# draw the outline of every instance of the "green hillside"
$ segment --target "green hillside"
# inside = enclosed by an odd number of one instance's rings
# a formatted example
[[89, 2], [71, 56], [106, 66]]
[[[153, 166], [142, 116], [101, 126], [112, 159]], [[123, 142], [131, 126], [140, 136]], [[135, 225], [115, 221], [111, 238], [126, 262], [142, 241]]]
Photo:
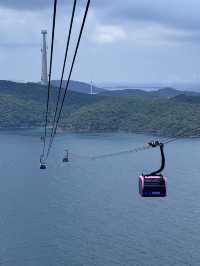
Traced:
[[[85, 82], [74, 81], [70, 81], [69, 89], [72, 91], [83, 93], [85, 93], [90, 94], [91, 90], [91, 84], [83, 83]], [[93, 93], [101, 93], [106, 92], [106, 90], [99, 88], [93, 85]], [[60, 85], [60, 81], [56, 80], [52, 80], [52, 85], [56, 87], [59, 87]], [[65, 88], [66, 86], [66, 80], [64, 80], [62, 84], [62, 87]]]
[[182, 129], [190, 130], [192, 128], [196, 128], [200, 123], [200, 104], [191, 104], [162, 99], [159, 100], [155, 99], [150, 100], [139, 97], [115, 97], [117, 98], [108, 99], [88, 106], [84, 106], [72, 113], [69, 118], [65, 120], [65, 125], [69, 128], [77, 130], [92, 131], [115, 131], [138, 132], [144, 132], [162, 135], [175, 135]]
[[[71, 131], [84, 131], [88, 132], [101, 131], [106, 132], [110, 131], [141, 132], [151, 133], [163, 135], [175, 135], [181, 130], [195, 128], [200, 124], [200, 104], [199, 97], [184, 96], [177, 96], [173, 98], [159, 97], [127, 96], [107, 96], [89, 95], [70, 91], [66, 100], [60, 125], [61, 127]], [[0, 127], [7, 127], [11, 128], [24, 127], [35, 127], [42, 126], [44, 122], [45, 101], [47, 92], [46, 87], [31, 83], [26, 84], [9, 82], [5, 81], [0, 81]], [[57, 89], [52, 87], [50, 109], [52, 116], [54, 109], [54, 104], [56, 100]]]
[[[38, 84], [34, 83], [17, 83], [6, 81], [0, 81], [0, 127], [31, 127], [42, 126], [44, 119], [44, 115], [46, 104], [47, 88]], [[64, 113], [66, 117], [72, 112], [78, 109], [83, 106], [92, 104], [99, 101], [105, 97], [90, 96], [90, 95], [69, 91], [64, 108]], [[53, 87], [51, 90], [50, 113], [52, 114], [55, 108], [55, 104], [56, 102], [58, 89]]]

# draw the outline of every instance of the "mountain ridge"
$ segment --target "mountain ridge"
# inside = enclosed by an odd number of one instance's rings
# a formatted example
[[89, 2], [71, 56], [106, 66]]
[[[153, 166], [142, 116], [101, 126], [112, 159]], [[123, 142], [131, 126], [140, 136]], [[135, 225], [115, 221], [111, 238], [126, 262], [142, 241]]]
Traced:
[[[99, 94], [93, 96], [84, 93], [69, 91], [65, 102], [61, 119], [59, 126], [66, 131], [83, 132], [138, 132], [156, 134], [164, 136], [176, 136], [181, 129], [191, 130], [191, 128], [195, 128], [199, 125], [200, 117], [200, 97], [196, 96], [178, 95], [174, 97], [166, 97], [166, 91], [162, 93], [163, 97], [145, 97], [144, 95], [120, 96], [106, 96]], [[7, 128], [30, 127], [40, 127], [44, 125], [44, 114], [46, 106], [47, 87], [36, 83], [17, 83], [4, 81], [0, 81], [0, 128]], [[49, 118], [48, 125], [51, 125], [57, 97], [58, 88], [52, 87], [51, 90]]]
[[105, 91], [101, 93], [100, 94], [100, 95], [109, 96], [136, 96], [153, 97], [161, 97], [170, 98], [183, 94], [187, 96], [200, 96], [200, 94], [199, 92], [191, 91], [184, 91], [178, 90], [170, 87], [166, 87], [164, 88], [163, 88], [156, 90], [147, 91], [139, 89], [129, 89], [119, 90]]
[[[89, 94], [91, 93], [91, 84], [85, 83], [86, 82], [75, 81], [71, 80], [69, 86], [69, 90], [76, 91], [74, 92], [79, 92]], [[92, 85], [92, 89], [94, 94], [100, 93], [105, 91], [105, 90], [98, 87], [94, 85]], [[60, 85], [60, 81], [58, 80], [52, 80], [51, 82], [54, 87], [59, 87]], [[66, 86], [66, 80], [64, 80], [63, 83], [62, 88], [65, 88]]]

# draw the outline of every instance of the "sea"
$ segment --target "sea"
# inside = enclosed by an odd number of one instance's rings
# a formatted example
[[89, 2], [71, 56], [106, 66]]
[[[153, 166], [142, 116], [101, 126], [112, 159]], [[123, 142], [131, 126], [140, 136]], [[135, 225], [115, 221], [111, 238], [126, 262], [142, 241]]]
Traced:
[[[47, 170], [39, 170], [39, 159], [42, 147], [39, 131], [30, 129], [0, 130], [0, 265], [11, 266], [100, 266], [169, 266], [200, 265], [200, 139], [181, 139], [165, 146], [166, 162], [166, 167], [163, 172], [167, 178], [168, 196], [164, 198], [141, 198], [138, 192], [138, 178], [142, 172], [148, 173], [160, 167], [160, 158], [159, 149], [153, 149], [132, 153], [126, 153], [119, 156], [114, 156], [92, 159], [95, 156], [126, 151], [145, 145], [148, 141], [155, 140], [155, 136], [136, 134], [108, 133], [104, 134], [72, 134], [62, 133], [57, 136], [47, 163]], [[63, 163], [62, 159], [65, 154], [65, 148], [69, 150], [70, 163]]]

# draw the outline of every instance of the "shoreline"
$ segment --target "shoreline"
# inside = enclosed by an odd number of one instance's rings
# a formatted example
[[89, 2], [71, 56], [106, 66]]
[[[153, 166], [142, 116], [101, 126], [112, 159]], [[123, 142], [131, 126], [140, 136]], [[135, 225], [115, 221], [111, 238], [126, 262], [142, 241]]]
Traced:
[[[79, 134], [136, 134], [151, 135], [152, 137], [165, 138], [186, 138], [195, 139], [200, 138], [200, 135], [196, 134], [197, 135], [191, 135], [189, 134], [184, 136], [170, 135], [161, 134], [158, 132], [152, 130], [152, 131], [142, 131], [136, 130], [138, 131], [112, 130], [88, 130], [82, 129], [76, 130], [63, 128], [59, 127], [57, 133], [60, 134], [66, 133]], [[43, 127], [0, 127], [0, 132], [9, 131], [9, 132], [13, 131], [29, 130], [38, 131], [38, 133], [43, 132]], [[49, 128], [48, 126], [48, 130], [51, 130], [50, 126]]]

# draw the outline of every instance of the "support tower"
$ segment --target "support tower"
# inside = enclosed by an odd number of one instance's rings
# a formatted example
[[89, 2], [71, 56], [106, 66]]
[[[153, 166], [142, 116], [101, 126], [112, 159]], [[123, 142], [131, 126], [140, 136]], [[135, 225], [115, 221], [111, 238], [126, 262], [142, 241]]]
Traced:
[[90, 95], [93, 95], [93, 81], [91, 79], [90, 88]]
[[46, 40], [47, 32], [46, 30], [42, 30], [41, 32], [42, 36], [42, 47], [41, 51], [42, 53], [42, 67], [41, 82], [43, 85], [47, 85], [48, 83], [47, 65], [47, 42]]

